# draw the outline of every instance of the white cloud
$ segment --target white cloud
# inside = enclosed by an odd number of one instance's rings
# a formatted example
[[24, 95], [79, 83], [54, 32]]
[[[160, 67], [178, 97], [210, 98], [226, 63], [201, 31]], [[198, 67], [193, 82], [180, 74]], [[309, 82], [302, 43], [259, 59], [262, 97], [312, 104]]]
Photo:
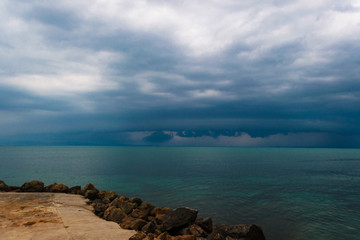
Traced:
[[99, 76], [84, 75], [72, 74], [65, 74], [63, 75], [20, 75], [15, 77], [3, 79], [0, 84], [14, 87], [20, 89], [26, 90], [31, 92], [37, 95], [50, 97], [53, 96], [63, 96], [98, 91], [109, 90], [117, 88], [117, 84], [110, 82], [105, 81], [100, 79]]
[[358, 0], [333, 1], [324, 0], [314, 1], [307, 1], [301, 0], [288, 2], [250, 1], [184, 1], [179, 2], [149, 1], [112, 0], [82, 1], [73, 2], [68, 0], [62, 5], [72, 8], [76, 7], [80, 10], [83, 18], [90, 21], [94, 20], [103, 23], [102, 28], [98, 31], [115, 31], [122, 29], [156, 35], [169, 40], [178, 46], [182, 47], [186, 55], [196, 57], [204, 57], [218, 54], [236, 44], [245, 44], [251, 48], [250, 52], [240, 53], [240, 57], [252, 59], [259, 58], [273, 48], [296, 41], [306, 41], [306, 48], [313, 52], [317, 50], [322, 51], [317, 47], [332, 45], [344, 39], [355, 38], [359, 35], [359, 22], [360, 18], [359, 9], [352, 12], [343, 12], [344, 8], [358, 6]]

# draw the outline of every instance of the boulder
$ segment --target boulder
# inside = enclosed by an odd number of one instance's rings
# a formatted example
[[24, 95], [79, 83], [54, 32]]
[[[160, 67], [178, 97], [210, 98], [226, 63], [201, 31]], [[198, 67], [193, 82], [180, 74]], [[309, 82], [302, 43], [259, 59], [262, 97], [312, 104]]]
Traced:
[[173, 237], [174, 240], [195, 240], [195, 237], [192, 235], [181, 235]]
[[139, 232], [137, 233], [128, 239], [131, 240], [142, 240], [146, 238], [147, 236], [146, 234], [142, 232]]
[[165, 231], [171, 231], [176, 232], [194, 223], [196, 219], [198, 211], [198, 210], [193, 209], [185, 207], [181, 207], [174, 210], [167, 212], [162, 219], [162, 223], [160, 227], [160, 230]]
[[74, 186], [69, 189], [69, 193], [74, 194], [81, 194], [82, 193], [81, 188], [81, 186]]
[[196, 224], [206, 231], [207, 232], [209, 233], [213, 231], [213, 223], [211, 218], [198, 218], [197, 220], [196, 218], [195, 224]]
[[14, 192], [21, 192], [21, 187], [17, 186], [8, 186], [9, 190], [9, 191]]
[[86, 192], [85, 190], [84, 197], [89, 199], [91, 200], [95, 200], [94, 199], [98, 198], [98, 190], [87, 190]]
[[98, 217], [103, 217], [105, 209], [105, 203], [104, 205], [101, 201], [100, 203], [98, 202], [90, 204], [93, 206], [95, 215], [100, 216]]
[[120, 224], [121, 227], [125, 229], [137, 230], [138, 231], [142, 229], [147, 223], [145, 220], [135, 218], [131, 216], [128, 216], [124, 218]]
[[147, 219], [151, 211], [154, 207], [152, 204], [146, 202], [142, 202], [137, 208], [132, 211], [131, 216], [135, 217], [136, 218], [140, 218], [144, 220], [148, 220]]
[[98, 197], [103, 200], [101, 201], [105, 204], [108, 204], [112, 202], [118, 195], [113, 191], [108, 191], [110, 192], [105, 191], [101, 191], [98, 193]]
[[109, 221], [113, 221], [120, 224], [125, 217], [127, 216], [123, 210], [114, 206], [108, 208], [104, 211], [103, 218]]
[[207, 237], [208, 235], [208, 233], [202, 228], [196, 224], [194, 224], [190, 226], [181, 230], [180, 233], [182, 235], [192, 235], [196, 237]]
[[44, 191], [49, 192], [64, 193], [68, 193], [69, 191], [69, 190], [68, 186], [67, 186], [63, 184], [60, 184], [55, 183], [51, 184], [46, 187], [45, 187]]
[[152, 221], [150, 222], [149, 222], [145, 225], [142, 227], [141, 231], [147, 233], [154, 233], [156, 229], [156, 224]]
[[143, 201], [139, 198], [135, 197], [134, 197], [130, 199], [129, 198], [129, 202], [135, 203], [137, 208]]
[[4, 181], [0, 180], [0, 191], [9, 191], [9, 187], [8, 186]]
[[[154, 216], [155, 217], [155, 221], [158, 225], [162, 224], [162, 221], [167, 212], [173, 211], [169, 208], [165, 207], [156, 207], [150, 212], [150, 216]], [[147, 218], [150, 220], [150, 217]]]
[[28, 182], [24, 183], [21, 187], [21, 191], [26, 192], [42, 192], [44, 188], [44, 183], [40, 181], [36, 180], [35, 180]]
[[99, 192], [99, 190], [95, 188], [95, 187], [92, 183], [88, 183], [82, 190], [82, 195], [85, 195], [86, 191], [90, 190], [94, 190], [98, 192]]
[[244, 240], [242, 239], [251, 240], [265, 240], [265, 238], [262, 230], [259, 226], [252, 224], [228, 225], [226, 225], [222, 224], [224, 225], [219, 225], [215, 227], [214, 231], [209, 235], [207, 239], [210, 240], [221, 240], [225, 239]]
[[165, 232], [163, 233], [162, 233], [157, 237], [153, 240], [174, 240], [174, 239], [171, 235], [166, 232]]
[[109, 206], [114, 206], [121, 209], [127, 214], [131, 213], [132, 211], [136, 206], [136, 204], [128, 201], [126, 200], [122, 200], [125, 198], [119, 197], [118, 197], [111, 202]]

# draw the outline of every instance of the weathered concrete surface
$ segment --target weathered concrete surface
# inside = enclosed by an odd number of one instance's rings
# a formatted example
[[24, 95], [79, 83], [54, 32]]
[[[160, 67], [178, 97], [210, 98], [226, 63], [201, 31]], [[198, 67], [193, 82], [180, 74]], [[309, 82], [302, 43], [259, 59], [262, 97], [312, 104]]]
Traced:
[[121, 229], [117, 223], [106, 221], [96, 216], [92, 213], [92, 207], [86, 204], [85, 200], [82, 196], [69, 194], [53, 193], [0, 193], [0, 240], [30, 240], [34, 239], [39, 240], [57, 239], [62, 240], [96, 240], [100, 239], [117, 240], [127, 240], [137, 232]]

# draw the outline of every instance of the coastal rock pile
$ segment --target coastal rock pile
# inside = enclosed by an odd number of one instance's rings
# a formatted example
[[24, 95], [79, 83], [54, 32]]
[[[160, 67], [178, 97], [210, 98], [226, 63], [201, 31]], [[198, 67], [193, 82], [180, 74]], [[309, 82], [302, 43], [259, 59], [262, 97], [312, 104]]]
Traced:
[[36, 180], [24, 183], [21, 187], [8, 186], [5, 182], [0, 180], [0, 191], [25, 192], [48, 192], [61, 193], [80, 194], [89, 199], [88, 203], [92, 205], [96, 215], [109, 221], [113, 221], [119, 224], [122, 228], [134, 230], [139, 232], [130, 238], [130, 240], [265, 240], [264, 234], [259, 226], [252, 224], [228, 225], [218, 225], [214, 226], [211, 218], [197, 218], [198, 211], [187, 207], [181, 207], [174, 209], [163, 207], [157, 207], [138, 198], [129, 198], [123, 195], [120, 196], [113, 191], [100, 191], [91, 183], [87, 184], [82, 190], [80, 186], [69, 187], [63, 184], [54, 183], [45, 187], [43, 182]]

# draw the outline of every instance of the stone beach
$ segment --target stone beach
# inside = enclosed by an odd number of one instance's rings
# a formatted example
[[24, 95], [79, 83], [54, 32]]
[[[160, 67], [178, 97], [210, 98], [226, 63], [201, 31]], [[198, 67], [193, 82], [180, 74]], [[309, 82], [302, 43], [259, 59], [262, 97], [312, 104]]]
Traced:
[[[36, 180], [24, 183], [21, 187], [13, 186], [8, 186], [5, 182], [0, 180], [0, 192], [7, 192], [0, 195], [1, 208], [0, 213], [0, 233], [8, 239], [23, 239], [16, 236], [16, 228], [21, 228], [31, 236], [31, 227], [41, 224], [53, 224], [48, 229], [48, 233], [43, 232], [43, 235], [62, 232], [63, 236], [55, 239], [100, 239], [102, 238], [92, 238], [97, 234], [89, 232], [103, 232], [109, 236], [103, 235], [102, 239], [165, 240], [219, 240], [223, 239], [232, 240], [265, 240], [261, 227], [253, 224], [225, 225], [214, 225], [211, 218], [197, 218], [198, 211], [187, 207], [181, 207], [174, 209], [155, 206], [136, 197], [130, 198], [123, 195], [119, 195], [113, 191], [100, 191], [93, 184], [89, 183], [83, 189], [79, 186], [69, 187], [63, 184], [55, 183], [45, 186], [43, 182]], [[6, 213], [11, 209], [21, 210], [22, 206], [13, 201], [20, 197], [28, 199], [28, 203], [35, 202], [48, 212], [45, 216], [54, 216], [50, 219], [36, 219], [40, 214], [27, 212], [27, 218], [21, 216], [23, 223], [16, 223], [14, 219], [10, 219]], [[65, 228], [63, 223], [77, 218], [74, 207], [73, 201], [78, 203], [78, 208], [93, 212], [101, 223], [94, 223], [94, 227], [77, 229], [70, 224]], [[62, 218], [61, 211], [67, 213], [65, 220]], [[41, 237], [41, 231], [34, 234]], [[109, 222], [112, 226], [104, 226]], [[25, 208], [31, 208], [31, 204]], [[83, 201], [86, 199], [88, 205]], [[61, 215], [56, 216], [56, 212]], [[88, 216], [84, 218], [92, 218]], [[82, 220], [77, 222], [85, 222]]]

